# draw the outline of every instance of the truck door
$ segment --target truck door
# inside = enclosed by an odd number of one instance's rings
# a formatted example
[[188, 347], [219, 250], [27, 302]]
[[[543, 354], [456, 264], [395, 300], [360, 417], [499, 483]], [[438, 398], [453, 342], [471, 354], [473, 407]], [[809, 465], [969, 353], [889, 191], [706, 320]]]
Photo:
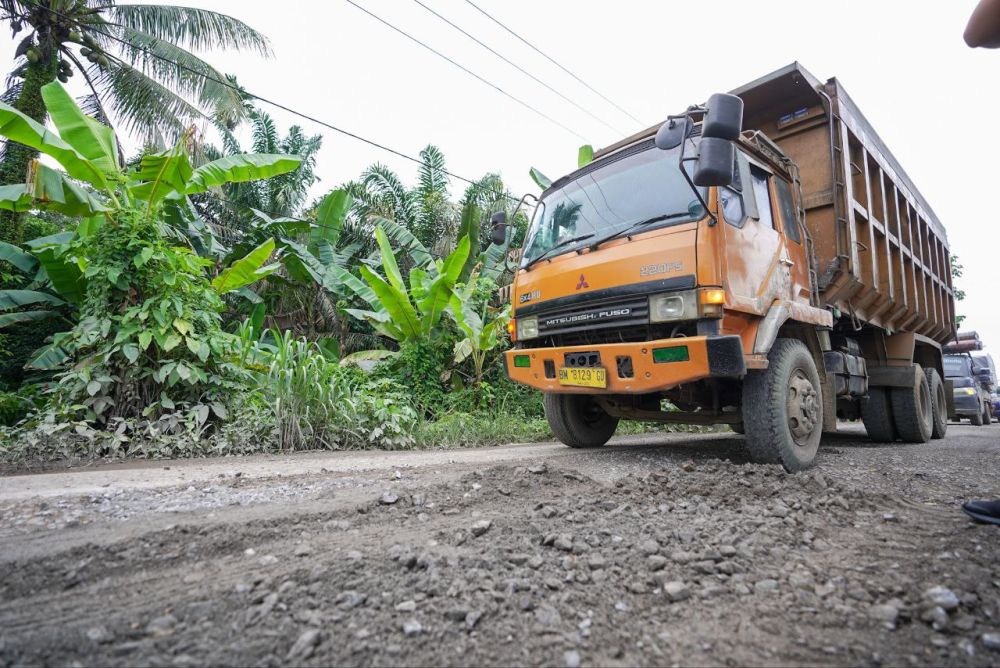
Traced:
[[775, 299], [789, 299], [792, 294], [791, 268], [801, 264], [787, 255], [778, 225], [780, 210], [773, 205], [772, 188], [774, 178], [768, 170], [750, 162], [740, 153], [739, 178], [732, 188], [720, 189], [720, 204], [725, 222], [726, 252], [726, 270], [725, 281], [735, 309], [760, 314], [765, 313]]

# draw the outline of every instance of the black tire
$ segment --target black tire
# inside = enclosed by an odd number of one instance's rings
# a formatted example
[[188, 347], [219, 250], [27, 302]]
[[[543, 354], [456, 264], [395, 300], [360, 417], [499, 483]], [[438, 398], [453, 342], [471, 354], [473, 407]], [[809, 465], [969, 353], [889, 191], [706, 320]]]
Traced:
[[789, 472], [801, 471], [811, 465], [814, 459], [822, 436], [823, 408], [819, 375], [814, 360], [807, 347], [801, 341], [782, 338], [776, 340], [768, 355], [769, 365], [766, 370], [756, 370], [748, 373], [743, 384], [743, 414], [747, 448], [754, 461], [762, 463], [779, 463]]
[[875, 442], [892, 442], [896, 440], [897, 434], [891, 408], [888, 387], [869, 387], [869, 394], [862, 402], [861, 409], [863, 423], [870, 439]]
[[931, 439], [940, 439], [945, 437], [947, 430], [947, 416], [948, 410], [944, 384], [939, 374], [936, 369], [930, 368], [925, 370], [932, 404], [932, 426]]
[[603, 446], [615, 432], [620, 419], [608, 415], [596, 401], [588, 395], [566, 394], [546, 394], [542, 398], [547, 420], [553, 433], [559, 441], [570, 447], [579, 448], [587, 448]]
[[991, 408], [990, 404], [986, 403], [988, 404], [984, 404], [984, 412], [983, 416], [984, 420], [984, 425], [988, 425], [992, 424], [992, 419]]
[[911, 364], [912, 382], [911, 387], [891, 387], [890, 395], [893, 417], [897, 432], [903, 441], [914, 443], [924, 443], [930, 441], [933, 425], [933, 414], [931, 397], [927, 377], [919, 364]]
[[983, 417], [981, 413], [969, 417], [970, 423], [974, 426], [983, 426]]
[[738, 423], [734, 423], [729, 425], [732, 431], [738, 434], [745, 434], [745, 426], [743, 422]]

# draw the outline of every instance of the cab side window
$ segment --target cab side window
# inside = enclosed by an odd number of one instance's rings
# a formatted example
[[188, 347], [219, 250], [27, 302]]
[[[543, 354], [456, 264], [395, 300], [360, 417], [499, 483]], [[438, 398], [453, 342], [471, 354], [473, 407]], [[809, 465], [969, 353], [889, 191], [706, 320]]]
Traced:
[[[727, 223], [738, 228], [742, 228], [748, 216], [752, 213], [752, 193], [745, 186], [749, 181], [748, 162], [741, 152], [737, 152], [734, 168], [734, 179], [731, 185], [719, 189], [720, 208]], [[749, 194], [750, 202], [746, 201]]]
[[798, 244], [802, 244], [800, 230], [797, 219], [797, 212], [794, 205], [790, 185], [782, 179], [778, 178], [774, 182], [786, 237]]
[[762, 225], [776, 229], [772, 213], [770, 195], [768, 183], [770, 178], [770, 174], [754, 165], [751, 165], [750, 169], [754, 194], [757, 202], [759, 215], [759, 220]]

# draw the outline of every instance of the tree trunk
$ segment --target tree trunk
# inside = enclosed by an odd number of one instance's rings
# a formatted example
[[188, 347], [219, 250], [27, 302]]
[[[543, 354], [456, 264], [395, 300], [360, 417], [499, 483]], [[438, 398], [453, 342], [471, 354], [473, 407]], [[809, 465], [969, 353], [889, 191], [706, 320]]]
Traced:
[[[15, 104], [14, 108], [44, 125], [47, 115], [41, 92], [42, 86], [54, 80], [56, 57], [53, 53], [51, 58], [41, 58], [37, 63], [29, 64], [26, 70], [23, 88]], [[0, 170], [0, 185], [25, 183], [29, 162], [38, 156], [38, 151], [8, 140]], [[16, 245], [22, 243], [23, 222], [24, 214], [10, 211], [0, 211], [0, 240]]]

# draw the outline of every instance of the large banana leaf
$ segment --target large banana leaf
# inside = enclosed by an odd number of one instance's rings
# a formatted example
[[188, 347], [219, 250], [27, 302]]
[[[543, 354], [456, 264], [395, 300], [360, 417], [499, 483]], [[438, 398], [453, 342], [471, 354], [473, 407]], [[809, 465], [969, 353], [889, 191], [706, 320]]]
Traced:
[[11, 289], [9, 290], [0, 290], [0, 309], [9, 309], [29, 305], [43, 303], [58, 305], [64, 305], [65, 301], [54, 295], [44, 292], [32, 290], [19, 290]]
[[36, 259], [28, 253], [13, 245], [6, 242], [0, 242], [0, 261], [4, 261], [12, 265], [25, 274], [30, 274], [36, 267], [38, 263]]
[[212, 282], [212, 286], [218, 294], [225, 294], [247, 286], [263, 278], [277, 270], [281, 264], [275, 263], [268, 265], [264, 264], [274, 251], [275, 243], [273, 238], [270, 238], [242, 258], [236, 261], [220, 273]]
[[328, 265], [321, 285], [330, 292], [339, 292], [338, 288], [343, 285], [352, 291], [352, 292], [374, 308], [381, 308], [381, 303], [377, 295], [369, 286], [342, 267], [337, 265]]
[[407, 289], [402, 277], [400, 270], [394, 256], [392, 247], [384, 231], [381, 227], [377, 227], [375, 231], [376, 240], [380, 249], [382, 264], [389, 282], [394, 287], [401, 292], [405, 294]]
[[[86, 280], [77, 264], [69, 258], [62, 254], [62, 248], [57, 244], [43, 246], [34, 250], [34, 254], [44, 269], [47, 277], [58, 294], [67, 301], [73, 303], [79, 303], [83, 300], [86, 284]], [[49, 238], [59, 237], [63, 235], [53, 235]], [[42, 240], [34, 240], [30, 245]]]
[[392, 220], [379, 217], [375, 217], [374, 221], [377, 227], [384, 229], [387, 235], [397, 248], [401, 248], [407, 252], [416, 266], [430, 268], [433, 264], [433, 256], [428, 250], [407, 228]]
[[459, 280], [467, 282], [478, 260], [479, 253], [480, 211], [473, 203], [469, 203], [463, 208], [459, 232], [459, 238], [466, 237], [470, 242], [470, 251], [460, 274]]
[[18, 311], [6, 313], [0, 313], [0, 330], [15, 324], [21, 324], [39, 321], [58, 316], [58, 312], [47, 310], [31, 310], [27, 311]]
[[30, 210], [32, 206], [32, 200], [30, 195], [27, 191], [25, 184], [12, 184], [0, 186], [0, 209], [21, 212]]
[[346, 190], [334, 190], [323, 199], [316, 209], [316, 220], [310, 231], [310, 251], [321, 240], [325, 240], [332, 246], [336, 246], [340, 236], [347, 213], [352, 205], [353, 199]]
[[370, 286], [380, 302], [383, 310], [389, 314], [392, 324], [400, 330], [404, 340], [419, 337], [421, 330], [420, 318], [404, 291], [395, 288], [366, 266], [361, 266], [360, 271], [362, 276]]
[[0, 102], [0, 135], [50, 156], [59, 162], [69, 175], [103, 189], [107, 187], [107, 180], [103, 171], [96, 165], [87, 159], [68, 143], [42, 125], [7, 104]]
[[500, 245], [491, 244], [487, 248], [480, 256], [480, 277], [492, 283], [496, 282], [506, 269], [508, 255], [509, 251], [510, 241], [512, 235], [508, 234], [505, 243]]
[[34, 202], [42, 208], [55, 211], [68, 216], [77, 216], [88, 217], [108, 209], [99, 199], [69, 179], [61, 172], [47, 166], [38, 161], [33, 162], [34, 179], [28, 191]]
[[70, 332], [63, 332], [53, 335], [52, 342], [36, 350], [26, 364], [24, 368], [40, 370], [52, 370], [58, 368], [69, 358], [69, 354], [61, 344], [70, 336]]
[[406, 338], [402, 331], [393, 323], [390, 315], [383, 310], [377, 311], [368, 311], [356, 309], [345, 309], [345, 312], [357, 319], [368, 323], [376, 332], [391, 339], [398, 341], [402, 341]]
[[529, 169], [529, 175], [541, 190], [546, 190], [552, 185], [552, 181], [546, 176], [534, 167]]
[[118, 149], [115, 135], [111, 128], [84, 114], [72, 98], [58, 82], [52, 82], [42, 87], [41, 92], [49, 116], [59, 133], [61, 138], [75, 148], [78, 152], [106, 174], [110, 175], [119, 173], [118, 158]]
[[137, 172], [132, 179], [138, 183], [129, 187], [135, 197], [153, 204], [172, 192], [183, 193], [194, 172], [183, 146], [179, 145], [168, 151], [143, 156]]
[[297, 156], [270, 154], [241, 154], [225, 157], [205, 164], [195, 170], [186, 188], [187, 195], [204, 192], [210, 188], [228, 183], [236, 183], [269, 178], [293, 171], [301, 164], [302, 158]]
[[430, 335], [436, 327], [453, 294], [453, 290], [468, 257], [470, 246], [470, 239], [466, 236], [461, 239], [455, 250], [451, 252], [444, 262], [439, 275], [433, 280], [420, 304], [424, 335]]
[[355, 365], [359, 365], [363, 362], [376, 362], [399, 355], [398, 351], [393, 351], [382, 349], [373, 349], [354, 352], [340, 359], [339, 364], [343, 367]]

